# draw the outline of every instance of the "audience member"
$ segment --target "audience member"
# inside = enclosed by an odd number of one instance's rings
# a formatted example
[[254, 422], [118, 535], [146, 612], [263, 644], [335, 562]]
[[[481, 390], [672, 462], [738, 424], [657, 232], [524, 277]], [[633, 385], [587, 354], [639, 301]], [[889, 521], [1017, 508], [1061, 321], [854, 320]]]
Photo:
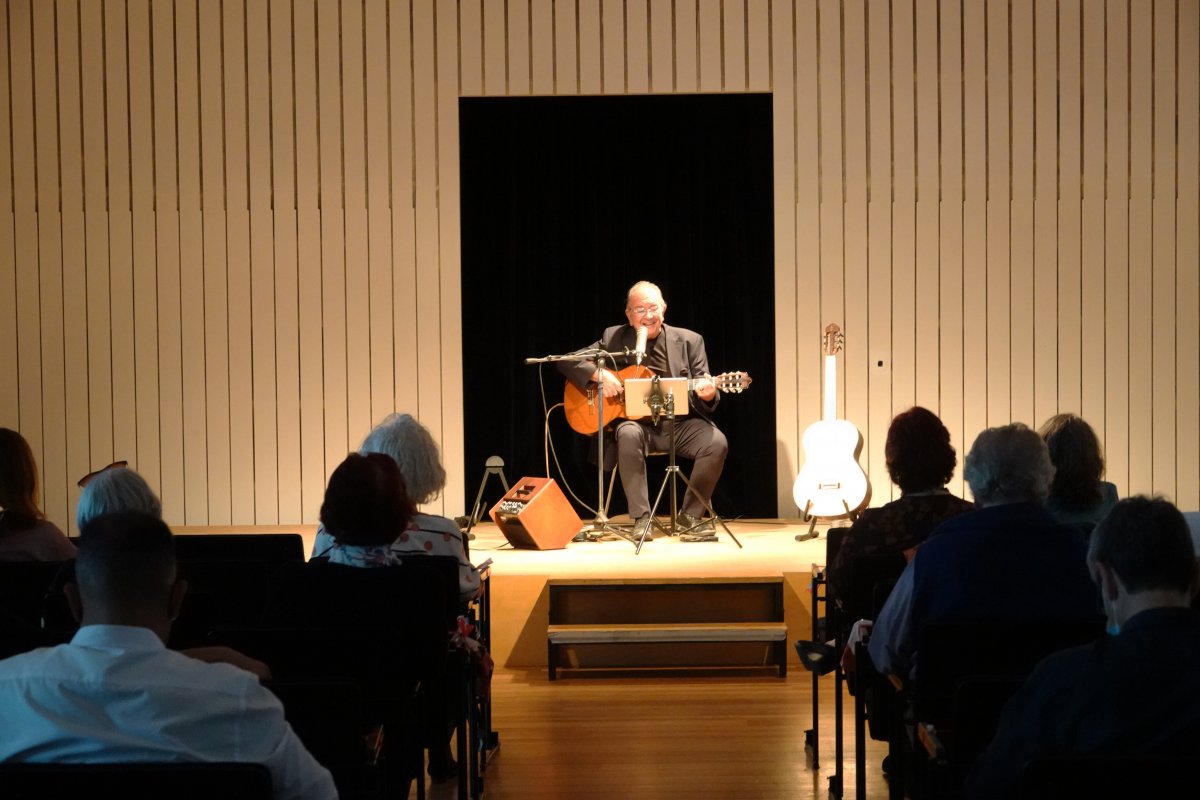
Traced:
[[1064, 413], [1053, 416], [1040, 428], [1039, 433], [1046, 443], [1055, 471], [1046, 508], [1060, 523], [1076, 525], [1088, 533], [1118, 501], [1116, 485], [1102, 480], [1105, 465], [1099, 441], [1094, 431], [1086, 421], [1073, 414]]
[[[951, 494], [945, 487], [952, 477], [957, 461], [949, 432], [938, 417], [927, 409], [917, 406], [896, 415], [889, 428], [885, 446], [885, 460], [890, 479], [901, 489], [901, 497], [880, 507], [866, 509], [851, 526], [827, 570], [827, 580], [832, 597], [845, 598], [854, 559], [864, 556], [887, 551], [903, 553], [909, 560], [917, 548], [941, 522], [972, 509], [972, 504]], [[856, 618], [867, 616], [871, 610], [845, 608]]]
[[38, 468], [29, 444], [18, 432], [0, 427], [0, 561], [65, 561], [74, 557], [76, 548], [55, 524], [46, 519], [38, 505], [39, 493]]
[[1058, 524], [1043, 507], [1054, 474], [1043, 439], [1025, 425], [1016, 423], [982, 431], [966, 457], [964, 475], [979, 508], [951, 519], [939, 526], [920, 548], [905, 569], [875, 622], [868, 649], [878, 671], [910, 677], [916, 668], [916, 646], [921, 629], [930, 622], [983, 619], [1017, 620], [1034, 618], [1076, 620], [1099, 615], [1100, 603], [1085, 564], [1086, 540], [1080, 529]]
[[[326, 548], [330, 563], [364, 568], [385, 567], [398, 564], [411, 555], [430, 552], [423, 549], [414, 552], [404, 535], [412, 530], [415, 508], [407, 493], [405, 480], [396, 461], [388, 453], [368, 452], [350, 454], [331, 475], [320, 513], [322, 530], [318, 535], [330, 541]], [[425, 737], [429, 753], [429, 773], [436, 782], [447, 780], [457, 774], [449, 743], [457, 717], [457, 699], [447, 688], [441, 675], [426, 686], [427, 701], [434, 710], [428, 715]], [[384, 609], [382, 614], [390, 616], [404, 613], [405, 609]], [[268, 618], [274, 614], [268, 609]]]
[[67, 594], [81, 627], [69, 644], [32, 651], [0, 662], [0, 760], [48, 763], [207, 761], [259, 762], [270, 768], [276, 798], [333, 798], [337, 795], [330, 774], [313, 759], [287, 723], [280, 702], [250, 673], [226, 664], [207, 664], [167, 649], [165, 643], [186, 591], [186, 582], [177, 578], [173, 537], [166, 525], [149, 514], [126, 512], [93, 518], [82, 531], [76, 565], [76, 583], [68, 584]]
[[[460, 599], [468, 600], [478, 594], [481, 584], [479, 573], [469, 560], [462, 531], [455, 522], [442, 516], [413, 512], [407, 526], [393, 542], [386, 542], [389, 546], [386, 553], [345, 549], [347, 542], [341, 542], [324, 527], [318, 531], [313, 550], [314, 557], [327, 557], [335, 563], [354, 563], [360, 559], [397, 558], [416, 555], [442, 555], [456, 557], [460, 566]], [[368, 434], [359, 449], [360, 454], [375, 453], [390, 457], [398, 467], [403, 478], [409, 498], [416, 504], [427, 504], [436, 499], [445, 486], [446, 474], [439, 457], [438, 447], [429, 430], [411, 415], [394, 413], [389, 415]]]
[[1101, 593], [1111, 635], [1088, 645], [1059, 652], [1043, 660], [1005, 708], [994, 740], [977, 761], [967, 783], [970, 795], [977, 798], [1016, 798], [1024, 762], [1038, 755], [1096, 754], [1174, 756], [1195, 754], [1200, 746], [1200, 615], [1189, 606], [1198, 585], [1196, 556], [1187, 525], [1179, 511], [1166, 500], [1136, 497], [1120, 501], [1091, 534], [1086, 564]]
[[162, 514], [161, 502], [142, 476], [134, 470], [123, 465], [115, 465], [92, 474], [87, 478], [77, 504], [76, 524], [81, 531], [90, 520], [105, 514], [121, 511], [137, 511], [161, 520]]

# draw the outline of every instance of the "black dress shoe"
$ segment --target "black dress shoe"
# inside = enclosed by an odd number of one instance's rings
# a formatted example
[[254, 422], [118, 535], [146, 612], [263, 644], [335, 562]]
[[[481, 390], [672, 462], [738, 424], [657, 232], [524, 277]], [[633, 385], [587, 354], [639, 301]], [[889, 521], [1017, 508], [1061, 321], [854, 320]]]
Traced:
[[698, 519], [686, 513], [681, 512], [677, 514], [677, 525], [679, 532], [695, 534], [715, 534], [715, 522], [710, 518], [702, 519]]
[[638, 518], [635, 522], [630, 536], [635, 540], [649, 540], [653, 538], [654, 519], [647, 513]]

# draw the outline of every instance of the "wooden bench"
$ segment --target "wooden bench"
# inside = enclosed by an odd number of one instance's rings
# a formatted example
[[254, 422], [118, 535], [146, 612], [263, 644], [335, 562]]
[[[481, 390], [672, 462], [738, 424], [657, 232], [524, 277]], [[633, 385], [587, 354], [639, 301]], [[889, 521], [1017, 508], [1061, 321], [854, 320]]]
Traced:
[[547, 630], [547, 652], [550, 681], [557, 678], [561, 649], [566, 646], [695, 643], [763, 643], [770, 646], [773, 664], [781, 677], [787, 676], [787, 629], [783, 617], [783, 576], [740, 578], [677, 578], [553, 579], [549, 582], [550, 600], [550, 623]]

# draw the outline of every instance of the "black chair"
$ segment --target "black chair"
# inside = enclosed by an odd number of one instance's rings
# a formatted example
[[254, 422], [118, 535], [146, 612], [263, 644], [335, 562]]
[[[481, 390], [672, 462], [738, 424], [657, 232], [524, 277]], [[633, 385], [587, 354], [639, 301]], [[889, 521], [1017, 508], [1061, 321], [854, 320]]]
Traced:
[[1200, 770], [1200, 756], [1193, 754], [1175, 757], [1104, 753], [1106, 754], [1045, 756], [1033, 758], [1025, 765], [1021, 781], [1020, 800], [1058, 800], [1069, 797], [1087, 798], [1091, 800], [1123, 800], [1136, 797], [1189, 797]]
[[967, 676], [958, 681], [951, 710], [951, 728], [947, 731], [940, 731], [933, 724], [925, 723], [918, 732], [929, 755], [929, 794], [936, 797], [957, 798], [964, 796], [966, 778], [975, 761], [994, 737], [1003, 708], [1023, 683], [1021, 678], [991, 675]]
[[891, 755], [901, 760], [899, 772], [908, 782], [908, 787], [913, 797], [927, 797], [942, 781], [930, 764], [926, 746], [916, 738], [922, 729], [935, 728], [943, 739], [954, 735], [954, 701], [960, 682], [972, 676], [990, 676], [1023, 680], [1043, 657], [1065, 648], [1085, 644], [1104, 634], [1104, 621], [1098, 617], [1084, 620], [981, 620], [933, 623], [926, 626], [918, 636], [916, 679], [904, 682], [903, 688], [894, 695]]
[[212, 562], [217, 561], [258, 561], [264, 564], [269, 575], [284, 564], [305, 561], [303, 537], [298, 533], [229, 533], [224, 534], [184, 534], [175, 536], [176, 559], [181, 563], [192, 561]]
[[[457, 560], [454, 567], [453, 600], [446, 600], [450, 584], [449, 570], [436, 566], [431, 556], [407, 558], [402, 565], [362, 569], [318, 560], [282, 566], [271, 578], [268, 603], [263, 618], [265, 624], [314, 629], [336, 627], [394, 631], [406, 644], [405, 659], [396, 666], [407, 685], [421, 687], [417, 700], [425, 726], [406, 717], [392, 728], [403, 727], [405, 737], [385, 737], [385, 758], [394, 769], [399, 762], [411, 771], [396, 779], [417, 778], [419, 798], [423, 793], [422, 740], [432, 740], [434, 724], [459, 697], [448, 660], [449, 627], [457, 618]], [[467, 780], [460, 781], [460, 791], [465, 791]], [[409, 742], [409, 734], [417, 737]]]
[[[228, 646], [267, 663], [273, 675], [269, 684], [288, 708], [288, 692], [292, 690], [290, 713], [300, 715], [301, 725], [295, 730], [307, 747], [310, 740], [324, 754], [339, 786], [353, 789], [352, 797], [372, 786], [388, 787], [385, 792], [407, 796], [407, 786], [417, 769], [419, 739], [417, 692], [420, 682], [414, 674], [410, 642], [394, 630], [384, 628], [280, 627], [264, 625], [213, 630], [207, 643]], [[359, 702], [343, 709], [324, 731], [318, 713], [311, 710], [313, 703], [323, 709], [330, 698], [313, 689], [291, 688], [306, 684], [350, 684]], [[381, 725], [386, 749], [381, 756], [363, 747], [363, 739], [376, 736]]]
[[261, 620], [266, 604], [270, 572], [266, 562], [254, 559], [206, 560], [189, 559], [179, 561], [178, 575], [188, 581], [188, 589], [179, 617], [173, 627], [170, 644], [173, 648], [184, 648], [204, 643], [211, 629], [256, 623]]
[[74, 562], [0, 562], [0, 608], [7, 612], [9, 616], [26, 622], [36, 627], [42, 627], [43, 612], [47, 596], [61, 580], [60, 574]]
[[348, 677], [303, 680], [272, 679], [265, 684], [284, 705], [285, 717], [312, 756], [330, 771], [342, 800], [379, 797], [382, 791], [382, 782], [377, 768], [381, 730], [373, 731], [367, 722], [362, 687]]
[[257, 763], [214, 763], [42, 764], [0, 763], [0, 784], [5, 798], [13, 800], [75, 800], [80, 797], [115, 797], [143, 800], [170, 798], [174, 800], [210, 800], [216, 796], [224, 800], [269, 800], [273, 797], [271, 777], [266, 766]]

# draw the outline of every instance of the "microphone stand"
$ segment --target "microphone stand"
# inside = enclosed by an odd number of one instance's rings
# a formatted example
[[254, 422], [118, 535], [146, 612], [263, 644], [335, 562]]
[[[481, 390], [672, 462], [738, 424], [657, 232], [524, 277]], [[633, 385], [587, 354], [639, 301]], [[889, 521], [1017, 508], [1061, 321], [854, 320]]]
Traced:
[[[595, 389], [598, 415], [597, 434], [597, 504], [596, 517], [576, 534], [572, 541], [577, 542], [592, 542], [604, 540], [612, 533], [628, 539], [629, 535], [626, 531], [609, 523], [607, 515], [607, 496], [604, 486], [604, 429], [605, 425], [604, 408], [603, 381], [599, 381]], [[598, 371], [605, 369], [606, 360], [613, 358], [613, 354], [599, 348], [560, 356], [553, 355], [542, 358], [526, 358], [525, 363], [530, 364], [574, 360], [594, 360]]]

